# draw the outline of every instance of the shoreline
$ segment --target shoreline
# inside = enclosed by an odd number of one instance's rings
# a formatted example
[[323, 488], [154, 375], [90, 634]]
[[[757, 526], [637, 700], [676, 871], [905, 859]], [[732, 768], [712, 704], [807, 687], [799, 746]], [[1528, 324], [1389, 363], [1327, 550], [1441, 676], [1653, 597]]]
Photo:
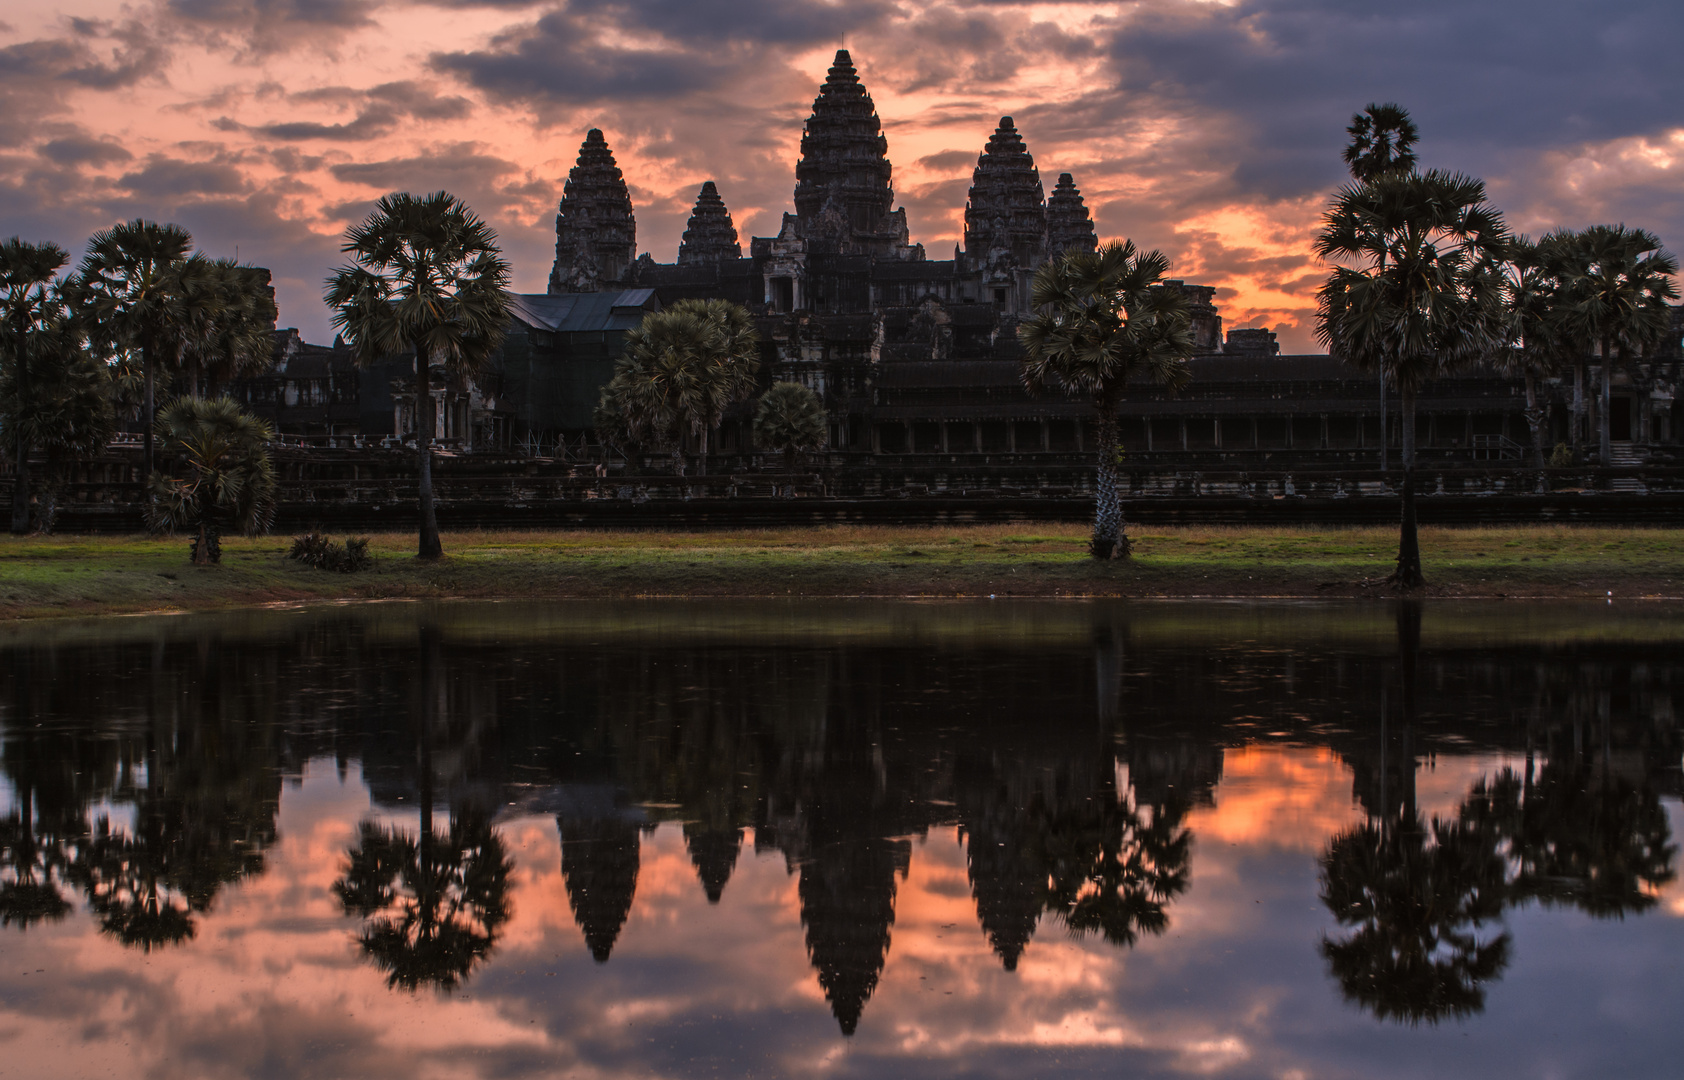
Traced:
[[[227, 538], [220, 567], [193, 567], [182, 537], [0, 537], [0, 621], [224, 610], [246, 607], [381, 600], [845, 599], [874, 600], [998, 599], [1381, 600], [1399, 596], [1383, 583], [1395, 557], [1396, 527], [1266, 529], [1242, 527], [1136, 528], [1134, 559], [1103, 564], [1085, 557], [1086, 526], [1045, 524], [941, 527], [836, 526], [720, 533], [543, 531], [446, 533], [444, 560], [429, 564], [413, 558], [413, 533], [381, 533], [370, 537], [375, 569], [354, 575], [312, 570], [287, 560], [291, 537]], [[1684, 529], [1575, 526], [1495, 526], [1421, 529], [1428, 599], [1684, 601]]]

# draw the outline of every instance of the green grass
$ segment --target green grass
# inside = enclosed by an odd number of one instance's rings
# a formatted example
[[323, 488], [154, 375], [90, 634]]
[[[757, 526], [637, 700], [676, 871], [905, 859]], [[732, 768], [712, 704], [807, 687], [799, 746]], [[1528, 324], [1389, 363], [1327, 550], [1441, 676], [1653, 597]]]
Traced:
[[[414, 559], [412, 534], [375, 534], [376, 569], [348, 576], [305, 569], [285, 559], [291, 537], [228, 538], [219, 567], [194, 568], [183, 539], [132, 536], [0, 538], [0, 617], [217, 608], [283, 601], [449, 597], [799, 596], [1381, 596], [1396, 546], [1395, 529], [1158, 528], [1135, 533], [1136, 558], [1104, 565], [1087, 558], [1084, 527], [1039, 525], [918, 528], [840, 527], [729, 532], [464, 532], [444, 535], [445, 559], [430, 565]], [[1430, 596], [1684, 596], [1684, 530], [1560, 526], [1421, 530]]]

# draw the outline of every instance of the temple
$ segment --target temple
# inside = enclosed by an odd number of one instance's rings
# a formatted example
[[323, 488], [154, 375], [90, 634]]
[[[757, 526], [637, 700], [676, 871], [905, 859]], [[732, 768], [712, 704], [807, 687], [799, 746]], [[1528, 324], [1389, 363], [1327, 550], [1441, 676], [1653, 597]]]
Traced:
[[[948, 463], [1031, 464], [1092, 449], [1088, 403], [1063, 396], [1030, 397], [1021, 386], [1017, 326], [1030, 310], [1029, 285], [1038, 266], [1069, 250], [1096, 250], [1099, 235], [1072, 171], [1061, 171], [1049, 196], [1029, 145], [1011, 117], [1003, 117], [980, 147], [963, 215], [963, 238], [950, 259], [933, 259], [910, 237], [905, 210], [896, 206], [888, 138], [849, 52], [840, 49], [816, 97], [800, 138], [792, 202], [775, 236], [741, 240], [724, 194], [712, 180], [702, 184], [672, 264], [639, 252], [632, 195], [604, 131], [590, 129], [565, 182], [556, 217], [555, 259], [545, 294], [517, 296], [507, 344], [486, 371], [472, 380], [434, 379], [435, 437], [442, 445], [480, 453], [594, 443], [591, 412], [628, 332], [646, 315], [685, 298], [721, 298], [747, 307], [763, 340], [763, 382], [798, 380], [821, 394], [830, 420], [827, 465], [842, 468], [938, 455]], [[1215, 288], [1174, 280], [1190, 302], [1196, 339], [1190, 386], [1179, 394], [1132, 387], [1122, 408], [1123, 449], [1146, 464], [1230, 468], [1372, 463], [1401, 440], [1395, 409], [1384, 419], [1376, 380], [1327, 355], [1281, 355], [1274, 333], [1257, 327], [1224, 331]], [[237, 393], [282, 431], [305, 436], [404, 439], [415, 413], [408, 361], [357, 373], [342, 352], [303, 345], [293, 337], [281, 342], [277, 370], [243, 385]], [[1424, 460], [1450, 464], [1525, 457], [1529, 428], [1519, 381], [1475, 369], [1432, 382], [1420, 396], [1418, 440]], [[1675, 308], [1675, 330], [1662, 353], [1615, 368], [1609, 419], [1620, 463], [1672, 461], [1684, 432], [1678, 394], [1683, 324]], [[1542, 386], [1546, 448], [1568, 440], [1570, 389], [1558, 378]], [[750, 452], [747, 406], [729, 412], [710, 446], [726, 456]]]

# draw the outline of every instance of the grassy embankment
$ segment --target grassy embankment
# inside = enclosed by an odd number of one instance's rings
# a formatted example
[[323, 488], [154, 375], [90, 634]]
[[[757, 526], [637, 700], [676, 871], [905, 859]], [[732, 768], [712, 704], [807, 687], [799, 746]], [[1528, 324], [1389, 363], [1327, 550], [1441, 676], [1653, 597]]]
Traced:
[[[413, 534], [377, 534], [370, 545], [378, 561], [374, 571], [347, 575], [305, 569], [285, 558], [291, 538], [227, 539], [221, 567], [193, 568], [183, 539], [127, 536], [0, 538], [0, 618], [223, 607], [286, 601], [463, 597], [795, 596], [1387, 596], [1382, 581], [1391, 568], [1397, 538], [1393, 528], [1309, 529], [1213, 528], [1142, 529], [1135, 534], [1137, 557], [1129, 562], [1099, 564], [1085, 557], [1086, 530], [1078, 525], [923, 528], [840, 527], [711, 533], [475, 532], [445, 534], [446, 559], [426, 565], [413, 558]], [[1483, 529], [1422, 529], [1428, 595], [1535, 597], [1684, 597], [1684, 530], [1574, 527], [1504, 527]]]

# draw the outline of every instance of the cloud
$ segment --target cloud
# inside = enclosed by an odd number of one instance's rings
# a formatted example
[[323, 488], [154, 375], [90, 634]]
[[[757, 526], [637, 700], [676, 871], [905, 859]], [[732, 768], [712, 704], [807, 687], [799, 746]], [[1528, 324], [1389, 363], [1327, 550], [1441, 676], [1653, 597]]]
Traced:
[[191, 195], [224, 195], [241, 193], [248, 187], [240, 170], [230, 164], [185, 160], [153, 154], [143, 168], [120, 177], [118, 183], [138, 196], [174, 198]]
[[133, 155], [119, 144], [109, 139], [96, 139], [83, 134], [74, 134], [43, 142], [37, 149], [38, 154], [60, 165], [92, 164], [97, 165], [132, 159]]

